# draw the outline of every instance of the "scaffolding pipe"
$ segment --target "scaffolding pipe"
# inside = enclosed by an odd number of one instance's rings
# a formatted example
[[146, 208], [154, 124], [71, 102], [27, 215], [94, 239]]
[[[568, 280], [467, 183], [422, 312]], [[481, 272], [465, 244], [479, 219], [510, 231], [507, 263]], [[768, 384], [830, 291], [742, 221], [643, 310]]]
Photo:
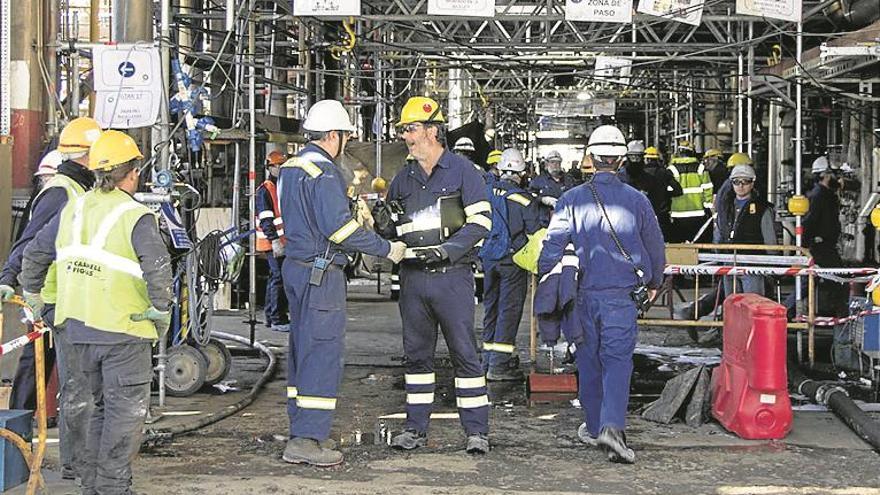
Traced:
[[[795, 99], [795, 144], [794, 148], [795, 168], [795, 195], [802, 194], [802, 100], [802, 83], [801, 79], [802, 55], [802, 41], [803, 23], [798, 21], [796, 38]], [[795, 289], [796, 311], [800, 313], [802, 308], [802, 277], [795, 277]], [[803, 234], [802, 217], [798, 215], [795, 219], [795, 246], [803, 246]], [[807, 322], [812, 325], [812, 321]]]
[[[247, 27], [248, 31], [248, 89], [249, 131], [248, 174], [248, 193], [249, 219], [252, 229], [256, 229], [255, 198], [256, 128], [256, 81], [255, 46], [256, 37], [255, 32], [255, 21], [249, 18]], [[249, 275], [248, 308], [250, 331], [250, 345], [254, 346], [256, 318], [256, 253], [255, 236], [248, 236], [249, 242]], [[255, 8], [255, 0], [249, 0], [249, 11], [253, 12]]]
[[[752, 78], [754, 74], [754, 44], [750, 43], [748, 47], [748, 52], [747, 67], [748, 77], [746, 80], [746, 91], [747, 103], [746, 112], [747, 117], [746, 119], [747, 131], [746, 133], [747, 153], [751, 158], [753, 155], [753, 131], [754, 127], [753, 116], [752, 83]], [[748, 27], [748, 40], [754, 39], [754, 23], [749, 20]]]
[[163, 170], [170, 167], [169, 127], [170, 123], [170, 114], [168, 93], [171, 59], [170, 27], [171, 21], [171, 7], [170, 0], [161, 0], [160, 25], [160, 54], [161, 58], [160, 79], [162, 86], [160, 110], [160, 120], [159, 137], [160, 141], [159, 160], [153, 167], [157, 170]]
[[382, 97], [382, 92], [381, 88], [382, 80], [382, 62], [380, 53], [376, 51], [375, 58], [375, 68], [374, 72], [376, 96], [376, 105], [373, 125], [375, 133], [375, 141], [376, 177], [382, 177], [382, 144], [384, 125], [384, 103]]
[[[100, 10], [100, 0], [90, 0], [89, 32], [89, 41], [92, 43], [98, 43], [100, 39], [99, 12]], [[89, 115], [93, 117], [95, 110], [95, 101], [96, 95], [93, 89], [89, 94]]]

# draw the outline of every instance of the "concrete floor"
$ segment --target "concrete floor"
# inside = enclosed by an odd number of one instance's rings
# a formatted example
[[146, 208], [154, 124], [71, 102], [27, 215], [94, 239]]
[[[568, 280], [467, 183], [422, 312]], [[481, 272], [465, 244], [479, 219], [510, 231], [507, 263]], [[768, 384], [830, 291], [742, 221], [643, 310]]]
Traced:
[[[633, 467], [608, 463], [600, 452], [578, 443], [575, 432], [582, 412], [566, 401], [529, 407], [522, 385], [492, 385], [490, 392], [493, 404], [491, 419], [493, 452], [484, 457], [472, 457], [463, 452], [464, 437], [454, 411], [450, 368], [438, 369], [437, 418], [432, 422], [428, 447], [412, 453], [393, 452], [383, 444], [377, 428], [400, 429], [404, 402], [401, 333], [397, 305], [375, 291], [375, 284], [350, 287], [345, 374], [333, 434], [346, 456], [346, 463], [334, 469], [320, 469], [287, 465], [280, 458], [287, 432], [284, 363], [253, 405], [223, 421], [168, 443], [145, 448], [134, 464], [135, 491], [140, 494], [333, 494], [408, 493], [460, 494], [495, 493], [684, 494], [823, 494], [880, 495], [880, 457], [828, 412], [796, 412], [793, 432], [783, 441], [742, 441], [712, 422], [694, 430], [681, 424], [661, 425], [642, 420], [637, 413], [642, 404], [633, 401], [628, 436], [639, 458]], [[186, 399], [170, 399], [166, 411], [188, 411], [193, 416], [167, 416], [153, 426], [161, 428], [221, 409], [244, 395], [242, 391], [222, 394], [214, 389]], [[251, 387], [263, 369], [261, 358], [236, 356], [230, 377], [242, 390]], [[641, 344], [672, 346], [688, 345], [689, 339], [681, 330], [645, 330], [639, 335]], [[57, 444], [50, 445], [46, 474], [52, 494], [78, 493], [74, 485], [57, 481]], [[215, 317], [217, 330], [245, 335], [247, 330], [242, 313]], [[256, 337], [282, 354], [287, 336], [259, 328]], [[524, 319], [518, 343], [526, 358], [528, 327]], [[448, 356], [441, 338], [437, 357]], [[654, 391], [647, 391], [643, 400], [650, 400]]]

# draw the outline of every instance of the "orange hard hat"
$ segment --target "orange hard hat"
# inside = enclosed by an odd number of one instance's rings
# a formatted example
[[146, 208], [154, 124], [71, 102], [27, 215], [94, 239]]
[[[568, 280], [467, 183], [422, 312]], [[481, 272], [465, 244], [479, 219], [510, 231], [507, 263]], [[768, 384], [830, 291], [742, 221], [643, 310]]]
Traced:
[[266, 160], [267, 164], [271, 166], [279, 166], [283, 164], [287, 159], [286, 155], [281, 152], [277, 150], [274, 150], [267, 154]]

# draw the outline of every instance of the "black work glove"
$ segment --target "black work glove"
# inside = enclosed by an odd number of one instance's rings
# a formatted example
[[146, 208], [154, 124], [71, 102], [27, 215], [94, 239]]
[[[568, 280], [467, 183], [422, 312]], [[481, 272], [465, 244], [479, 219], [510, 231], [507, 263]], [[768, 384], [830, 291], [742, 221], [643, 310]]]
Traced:
[[432, 247], [428, 248], [417, 248], [412, 251], [418, 260], [423, 262], [428, 265], [437, 265], [448, 259], [448, 255], [444, 248], [440, 247]]
[[386, 239], [392, 239], [396, 237], [396, 232], [391, 209], [387, 203], [383, 201], [377, 201], [371, 211], [374, 222], [374, 229], [380, 236]]

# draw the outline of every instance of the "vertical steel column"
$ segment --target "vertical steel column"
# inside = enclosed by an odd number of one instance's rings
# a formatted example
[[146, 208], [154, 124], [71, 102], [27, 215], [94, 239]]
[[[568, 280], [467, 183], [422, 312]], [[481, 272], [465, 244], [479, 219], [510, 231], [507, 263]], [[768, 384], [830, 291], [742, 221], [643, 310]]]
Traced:
[[[795, 143], [794, 149], [795, 167], [795, 195], [802, 195], [802, 113], [802, 65], [802, 43], [803, 23], [797, 23], [796, 47], [795, 88]], [[802, 306], [802, 277], [798, 276], [795, 280], [796, 311], [801, 314]], [[803, 229], [801, 216], [795, 216], [795, 241], [797, 246], [802, 246]], [[809, 331], [809, 348], [812, 352], [813, 326], [813, 321], [808, 321]], [[811, 351], [809, 357], [810, 363], [812, 367], [814, 358]], [[814, 296], [810, 292], [809, 297]]]
[[[99, 12], [100, 10], [100, 0], [90, 0], [90, 6], [89, 41], [92, 43], [98, 43], [100, 39]], [[89, 96], [89, 116], [94, 116], [95, 108], [95, 97], [96, 99], [95, 91], [90, 91]]]
[[158, 170], [163, 170], [169, 167], [170, 155], [169, 130], [170, 120], [169, 98], [168, 91], [170, 75], [171, 53], [170, 34], [171, 12], [171, 5], [170, 0], [161, 0], [160, 7], [160, 50], [161, 58], [160, 79], [162, 86], [162, 99], [160, 109], [160, 120], [159, 137], [161, 144], [159, 151], [159, 161], [153, 166]]
[[754, 39], [754, 25], [753, 21], [749, 21], [748, 26], [748, 38], [750, 42], [748, 50], [747, 70], [748, 74], [746, 82], [747, 114], [746, 122], [747, 128], [746, 136], [747, 142], [747, 154], [752, 157], [753, 150], [753, 135], [754, 127], [753, 114], [752, 85], [752, 78], [754, 74], [754, 44], [750, 41]]
[[375, 141], [376, 177], [382, 177], [382, 145], [384, 126], [384, 105], [382, 85], [382, 68], [381, 51], [377, 50], [375, 54], [374, 69], [376, 103], [373, 126], [375, 134]]
[[[256, 174], [255, 170], [256, 154], [256, 120], [255, 116], [256, 96], [256, 78], [255, 55], [256, 46], [255, 35], [256, 24], [255, 11], [255, 0], [247, 0], [249, 13], [247, 26], [248, 32], [248, 90], [249, 132], [248, 173], [248, 194], [249, 216], [252, 230], [256, 228], [255, 199], [255, 180]], [[248, 305], [250, 332], [250, 342], [252, 346], [255, 340], [256, 310], [256, 255], [255, 236], [248, 236], [249, 242], [249, 282]]]

